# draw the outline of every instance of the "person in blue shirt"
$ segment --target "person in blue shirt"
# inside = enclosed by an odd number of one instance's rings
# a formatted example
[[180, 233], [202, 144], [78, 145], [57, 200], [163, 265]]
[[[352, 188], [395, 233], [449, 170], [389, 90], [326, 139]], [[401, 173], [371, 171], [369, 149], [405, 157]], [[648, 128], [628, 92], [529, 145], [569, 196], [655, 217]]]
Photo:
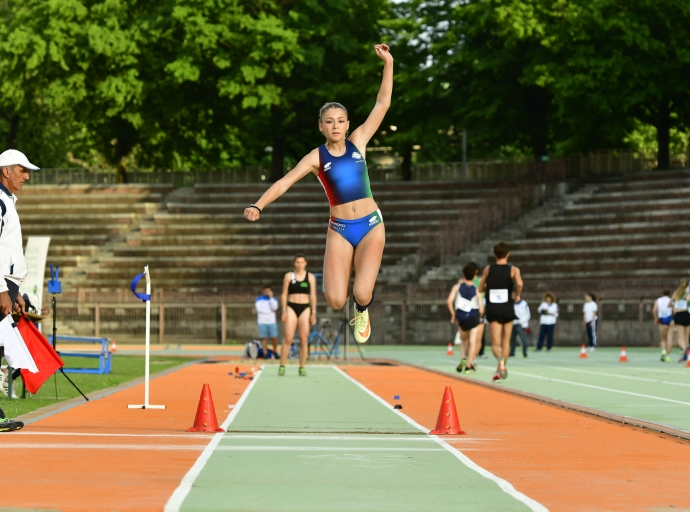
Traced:
[[351, 133], [347, 110], [343, 105], [333, 102], [327, 103], [320, 109], [318, 127], [326, 139], [325, 144], [313, 150], [300, 161], [296, 167], [270, 187], [258, 201], [245, 209], [244, 216], [249, 221], [258, 221], [264, 209], [281, 196], [296, 182], [311, 172], [317, 177], [324, 187], [330, 203], [330, 218], [324, 259], [323, 284], [327, 302], [332, 309], [342, 309], [346, 303], [353, 266], [355, 270], [353, 293], [355, 305], [354, 340], [362, 344], [369, 339], [371, 332], [368, 310], [374, 299], [374, 287], [380, 266], [385, 242], [385, 231], [381, 214], [371, 192], [366, 163], [366, 151], [369, 141], [378, 130], [391, 103], [393, 80], [393, 58], [387, 45], [379, 44], [374, 47], [376, 54], [384, 63], [381, 86], [374, 107], [365, 122]]
[[255, 307], [257, 315], [257, 322], [259, 333], [259, 338], [262, 344], [263, 358], [270, 359], [271, 355], [268, 351], [268, 339], [272, 339], [273, 355], [277, 354], [277, 341], [278, 333], [276, 319], [276, 312], [278, 308], [278, 301], [273, 295], [272, 289], [267, 285], [262, 290], [262, 295], [257, 298], [255, 302]]

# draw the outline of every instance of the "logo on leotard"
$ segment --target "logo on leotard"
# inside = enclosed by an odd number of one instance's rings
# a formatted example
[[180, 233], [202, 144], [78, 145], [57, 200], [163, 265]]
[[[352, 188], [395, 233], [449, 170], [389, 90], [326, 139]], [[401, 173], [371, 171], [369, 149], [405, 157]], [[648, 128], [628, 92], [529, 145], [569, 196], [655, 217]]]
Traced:
[[371, 226], [377, 223], [378, 221], [378, 217], [376, 216], [369, 218], [369, 225]]
[[328, 171], [330, 169], [332, 162], [327, 162], [324, 166], [324, 171]]
[[359, 160], [363, 159], [362, 155], [358, 152], [353, 152], [352, 154], [352, 158], [358, 160]]
[[332, 229], [337, 230], [345, 230], [345, 225], [343, 224], [332, 221], [329, 224]]

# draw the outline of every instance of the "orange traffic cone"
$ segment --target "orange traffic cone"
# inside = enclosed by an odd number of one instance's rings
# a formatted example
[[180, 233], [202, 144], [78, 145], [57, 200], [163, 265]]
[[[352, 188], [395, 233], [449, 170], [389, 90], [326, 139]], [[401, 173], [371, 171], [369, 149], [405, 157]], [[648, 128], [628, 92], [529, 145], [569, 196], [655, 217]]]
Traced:
[[117, 352], [117, 345], [115, 340], [113, 340], [111, 344], [110, 350], [111, 348], [111, 353], [113, 353]]
[[452, 343], [448, 343], [447, 350], [447, 355], [449, 356], [453, 356], [454, 354], [453, 347]]
[[195, 420], [193, 427], [189, 428], [187, 432], [224, 432], [224, 429], [220, 428], [218, 424], [209, 384], [204, 384], [202, 389]]
[[627, 354], [626, 352], [626, 348], [624, 347], [622, 347], [621, 354], [619, 360], [619, 362], [628, 362]]
[[446, 386], [436, 425], [436, 429], [431, 431], [430, 434], [437, 435], [460, 435], [467, 434], [461, 428], [454, 401], [452, 390], [450, 386]]
[[588, 357], [586, 352], [586, 348], [584, 344], [581, 347], [580, 358], [583, 359], [584, 359]]
[[690, 358], [688, 358], [687, 362], [685, 367], [688, 368], [690, 368]]

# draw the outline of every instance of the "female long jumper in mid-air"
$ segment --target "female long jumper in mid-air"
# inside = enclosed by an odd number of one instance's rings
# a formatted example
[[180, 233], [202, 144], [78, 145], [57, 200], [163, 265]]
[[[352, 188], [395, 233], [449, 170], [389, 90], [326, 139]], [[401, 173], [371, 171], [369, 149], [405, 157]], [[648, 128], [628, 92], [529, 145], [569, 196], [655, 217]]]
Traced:
[[381, 214], [372, 196], [365, 157], [367, 144], [378, 129], [391, 103], [393, 79], [393, 58], [386, 44], [375, 45], [375, 53], [384, 63], [382, 83], [373, 109], [365, 122], [348, 137], [349, 123], [347, 111], [343, 105], [333, 102], [325, 104], [320, 110], [318, 126], [326, 139], [325, 144], [313, 150], [300, 161], [296, 167], [269, 188], [258, 201], [245, 209], [244, 216], [250, 221], [259, 220], [263, 209], [282, 195], [296, 182], [311, 172], [315, 174], [325, 189], [330, 205], [330, 220], [327, 235], [323, 269], [325, 298], [332, 309], [341, 309], [346, 303], [353, 262], [355, 270], [353, 293], [355, 304], [354, 335], [356, 342], [363, 343], [369, 339], [371, 330], [367, 308], [373, 303], [374, 286], [380, 267], [385, 241], [385, 231]]

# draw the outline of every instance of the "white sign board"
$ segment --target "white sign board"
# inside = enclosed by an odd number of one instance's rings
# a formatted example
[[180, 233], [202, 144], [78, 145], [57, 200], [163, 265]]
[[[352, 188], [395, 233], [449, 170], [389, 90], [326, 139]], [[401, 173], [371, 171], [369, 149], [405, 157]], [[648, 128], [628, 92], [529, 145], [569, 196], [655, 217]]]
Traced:
[[28, 272], [27, 276], [20, 286], [19, 294], [27, 294], [31, 302], [40, 314], [42, 303], [47, 256], [50, 243], [50, 237], [36, 236], [29, 236], [25, 250], [25, 257], [28, 268]]

